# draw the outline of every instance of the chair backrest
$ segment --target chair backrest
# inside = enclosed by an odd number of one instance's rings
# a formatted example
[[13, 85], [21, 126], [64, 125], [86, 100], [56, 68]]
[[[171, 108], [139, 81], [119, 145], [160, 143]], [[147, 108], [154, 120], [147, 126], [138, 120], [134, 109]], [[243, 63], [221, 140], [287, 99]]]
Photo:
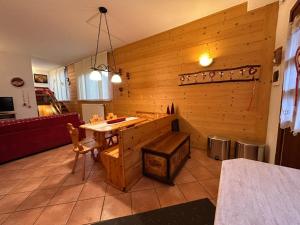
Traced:
[[83, 149], [83, 148], [80, 142], [79, 141], [79, 130], [76, 128], [70, 123], [68, 123], [67, 126], [67, 128], [69, 132], [73, 145], [73, 151], [82, 151]]

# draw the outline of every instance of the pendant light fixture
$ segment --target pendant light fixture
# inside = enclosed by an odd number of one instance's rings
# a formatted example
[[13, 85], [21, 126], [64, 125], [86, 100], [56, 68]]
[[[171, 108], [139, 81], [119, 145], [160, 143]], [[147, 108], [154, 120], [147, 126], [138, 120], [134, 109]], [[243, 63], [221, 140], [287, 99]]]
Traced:
[[[93, 70], [90, 75], [90, 79], [98, 81], [102, 80], [102, 76], [101, 72], [112, 72], [113, 74], [111, 81], [113, 83], [121, 83], [122, 81], [120, 74], [117, 72], [114, 54], [112, 46], [110, 31], [108, 26], [106, 14], [108, 10], [104, 7], [99, 7], [100, 16], [99, 19], [99, 23], [97, 39], [96, 51], [95, 53], [94, 62], [91, 68]], [[99, 45], [102, 17], [104, 15], [105, 22], [107, 30], [109, 40], [113, 63], [113, 68], [112, 68], [108, 65], [103, 64], [99, 65], [97, 65], [97, 57]]]

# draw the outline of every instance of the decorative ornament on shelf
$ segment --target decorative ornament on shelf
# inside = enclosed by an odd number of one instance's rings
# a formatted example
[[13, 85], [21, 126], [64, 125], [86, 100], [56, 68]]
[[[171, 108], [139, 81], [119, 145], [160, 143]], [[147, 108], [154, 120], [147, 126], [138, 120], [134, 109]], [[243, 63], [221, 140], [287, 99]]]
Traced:
[[170, 109], [168, 105], [167, 107], [167, 113], [169, 116], [170, 113]]
[[[193, 85], [200, 84], [220, 83], [229, 82], [241, 82], [258, 81], [260, 73], [261, 67], [260, 65], [246, 65], [244, 66], [236, 67], [232, 68], [228, 68], [215, 70], [211, 70], [201, 71], [190, 73], [179, 74], [179, 86]], [[194, 78], [192, 81], [190, 78], [192, 75]]]
[[171, 109], [171, 114], [175, 114], [175, 110], [174, 105], [172, 102]]
[[[107, 9], [104, 7], [99, 7], [98, 9], [100, 13], [98, 30], [97, 41], [96, 50], [94, 58], [94, 62], [91, 66], [92, 73], [91, 71], [90, 78], [91, 80], [100, 81], [102, 80], [102, 73], [100, 72], [112, 72], [113, 76], [112, 75], [111, 82], [114, 83], [121, 83], [122, 81], [120, 74], [117, 72], [115, 60], [114, 53], [112, 45], [111, 36], [107, 21], [106, 12], [107, 14]], [[103, 65], [105, 64], [97, 65], [97, 57], [99, 46], [99, 42], [101, 30], [101, 28], [102, 16], [104, 15], [105, 22], [108, 36], [109, 40], [110, 48], [111, 53], [113, 62], [113, 67], [112, 69], [110, 65]], [[92, 57], [91, 59], [91, 65], [92, 63]]]

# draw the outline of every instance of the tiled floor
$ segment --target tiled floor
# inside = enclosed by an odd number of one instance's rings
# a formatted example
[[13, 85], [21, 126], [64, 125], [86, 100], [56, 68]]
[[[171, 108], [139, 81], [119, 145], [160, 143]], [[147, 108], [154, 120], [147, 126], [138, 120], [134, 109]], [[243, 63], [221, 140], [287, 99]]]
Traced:
[[192, 149], [192, 157], [187, 162], [175, 180], [176, 186], [169, 186], [144, 177], [126, 194], [105, 183], [105, 173], [101, 165], [93, 161], [91, 157], [87, 157], [86, 180], [82, 182], [82, 162], [80, 158], [75, 174], [70, 174], [74, 159], [74, 154], [71, 149], [71, 145], [68, 145], [6, 164], [0, 166], [0, 224], [25, 225], [36, 224], [40, 225], [55, 224], [87, 224], [116, 217], [124, 216], [203, 198], [209, 198], [215, 204], [217, 196], [221, 163], [207, 158], [204, 151]]

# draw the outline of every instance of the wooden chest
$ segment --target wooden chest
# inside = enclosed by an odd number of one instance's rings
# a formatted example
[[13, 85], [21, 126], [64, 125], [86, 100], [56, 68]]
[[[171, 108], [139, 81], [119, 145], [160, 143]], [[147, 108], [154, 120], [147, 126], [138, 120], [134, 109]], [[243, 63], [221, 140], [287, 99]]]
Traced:
[[171, 132], [167, 134], [160, 137], [142, 148], [143, 168], [143, 174], [150, 177], [154, 178], [169, 184], [173, 184], [173, 180], [182, 167], [186, 161], [190, 156], [190, 135], [182, 132]]

